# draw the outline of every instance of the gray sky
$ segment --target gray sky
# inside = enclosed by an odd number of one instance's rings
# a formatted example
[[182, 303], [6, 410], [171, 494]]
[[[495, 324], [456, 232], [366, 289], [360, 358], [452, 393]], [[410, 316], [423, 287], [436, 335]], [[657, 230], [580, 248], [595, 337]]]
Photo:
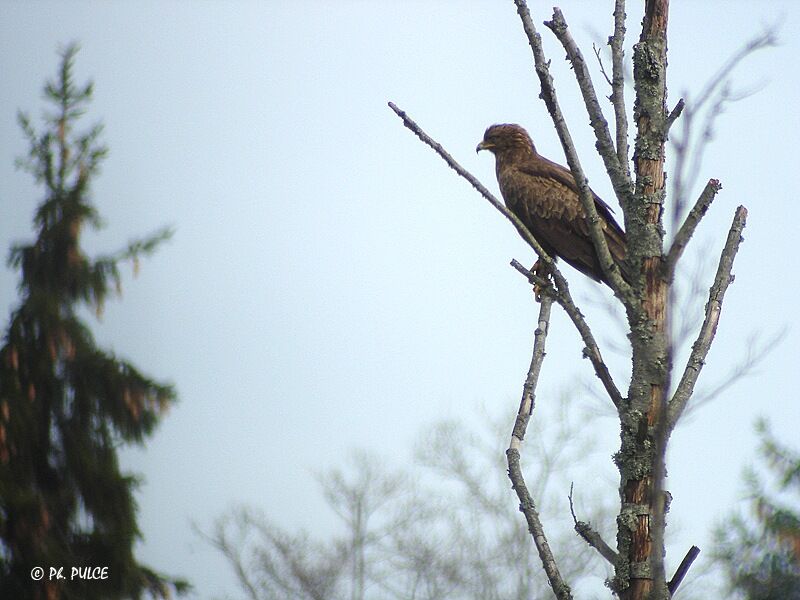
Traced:
[[[334, 528], [314, 483], [313, 471], [340, 464], [353, 446], [375, 450], [403, 463], [420, 428], [444, 416], [474, 419], [478, 405], [500, 412], [517, 402], [527, 366], [536, 311], [528, 286], [507, 264], [512, 257], [530, 265], [534, 256], [504, 219], [406, 130], [385, 104], [392, 99], [494, 191], [493, 159], [473, 152], [487, 124], [516, 121], [529, 129], [541, 153], [563, 163], [563, 153], [539, 95], [529, 48], [511, 2], [319, 2], [5, 2], [0, 5], [0, 137], [0, 240], [3, 248], [27, 235], [40, 191], [12, 162], [26, 149], [14, 117], [18, 108], [40, 116], [42, 84], [56, 72], [58, 45], [78, 40], [77, 79], [96, 81], [95, 101], [87, 122], [103, 119], [110, 153], [92, 193], [108, 227], [86, 238], [88, 247], [105, 252], [167, 223], [176, 227], [175, 239], [143, 263], [138, 278], [126, 273], [123, 300], [110, 303], [94, 328], [98, 341], [154, 376], [175, 382], [181, 401], [144, 449], [125, 452], [125, 463], [147, 480], [138, 496], [144, 541], [138, 556], [160, 570], [187, 576], [196, 586], [196, 599], [236, 590], [224, 562], [192, 532], [191, 521], [205, 527], [234, 503], [252, 503], [286, 528], [307, 527], [323, 533]], [[757, 94], [726, 108], [699, 178], [717, 177], [725, 186], [694, 240], [694, 256], [716, 258], [737, 204], [751, 211], [716, 342], [701, 380], [709, 387], [721, 380], [746, 352], [754, 332], [766, 339], [785, 326], [789, 334], [755, 373], [691, 416], [675, 433], [670, 458], [674, 565], [692, 543], [708, 547], [708, 530], [741, 499], [741, 469], [754, 458], [753, 419], [767, 415], [783, 440], [796, 440], [800, 424], [796, 386], [789, 384], [800, 350], [797, 326], [798, 267], [793, 263], [799, 209], [791, 193], [800, 105], [796, 60], [800, 52], [800, 9], [795, 3], [675, 2], [670, 14], [670, 105], [686, 90], [696, 92], [727, 58], [764, 25], [780, 22], [782, 46], [749, 57], [733, 78], [739, 89], [761, 88]], [[541, 27], [562, 103], [592, 187], [614, 203], [571, 72], [549, 31]], [[540, 406], [576, 378], [595, 384], [573, 328], [560, 313], [554, 316], [539, 397]], [[560, 5], [586, 55], [610, 33], [612, 2], [563, 1]], [[607, 297], [611, 294], [565, 267], [579, 299]], [[0, 302], [6, 314], [16, 302], [15, 273], [0, 269]], [[601, 429], [608, 446], [597, 450], [607, 457], [619, 446], [614, 420], [599, 418], [586, 425]], [[582, 302], [603, 340], [619, 336], [601, 310]], [[630, 2], [629, 41], [638, 35], [641, 9]], [[550, 17], [550, 1], [530, 3], [537, 24]], [[624, 389], [627, 363], [619, 356], [614, 367]], [[608, 459], [609, 493], [614, 494], [613, 468]], [[576, 470], [576, 482], [595, 476]]]

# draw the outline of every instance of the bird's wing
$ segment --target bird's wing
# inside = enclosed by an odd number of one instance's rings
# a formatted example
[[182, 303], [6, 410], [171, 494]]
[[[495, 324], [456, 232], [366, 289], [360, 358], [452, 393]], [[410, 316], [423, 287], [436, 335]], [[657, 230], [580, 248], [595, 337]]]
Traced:
[[542, 242], [546, 247], [550, 247], [554, 250], [555, 254], [583, 273], [598, 281], [603, 279], [602, 269], [596, 257], [596, 253], [591, 239], [585, 231], [585, 221], [581, 218], [572, 220], [561, 216], [542, 217], [534, 211], [529, 216], [530, 225], [537, 236], [542, 238]]
[[[575, 193], [578, 203], [580, 207], [580, 201], [578, 196], [579, 190], [571, 171], [561, 165], [541, 156], [537, 156], [535, 160], [526, 161], [517, 165], [518, 170], [534, 177], [544, 177], [552, 179]], [[616, 224], [613, 217], [614, 210], [592, 190], [590, 189], [595, 201], [595, 204], [599, 214], [607, 220]]]
[[500, 173], [500, 187], [507, 205], [525, 224], [542, 244], [547, 252], [560, 257], [582, 272], [597, 280], [602, 277], [578, 197], [573, 181], [571, 186], [563, 179], [552, 176], [549, 169], [526, 165], [522, 168], [512, 167]]
[[[559, 165], [541, 157], [514, 165], [503, 174], [504, 186], [504, 196], [511, 204], [510, 208], [530, 227], [544, 245], [577, 269], [598, 281], [604, 278], [589, 232], [575, 182], [570, 171]], [[625, 234], [613, 218], [611, 208], [593, 192], [596, 206], [612, 257], [623, 268], [626, 249]]]
[[[574, 196], [563, 195], [560, 200], [562, 204], [562, 215], [566, 216], [571, 220], [575, 219], [575, 226], [580, 233], [586, 236], [590, 235], [584, 219], [576, 219], [576, 215], [584, 215], [577, 185], [571, 171], [560, 165], [541, 156], [537, 156], [536, 160], [527, 161], [517, 166], [520, 172], [535, 178], [548, 178], [559, 184], [566, 190], [573, 192]], [[619, 262], [625, 258], [626, 237], [624, 232], [613, 216], [613, 209], [590, 189], [595, 201], [596, 210], [601, 218], [602, 224], [612, 255]], [[552, 203], [546, 202], [547, 206]]]

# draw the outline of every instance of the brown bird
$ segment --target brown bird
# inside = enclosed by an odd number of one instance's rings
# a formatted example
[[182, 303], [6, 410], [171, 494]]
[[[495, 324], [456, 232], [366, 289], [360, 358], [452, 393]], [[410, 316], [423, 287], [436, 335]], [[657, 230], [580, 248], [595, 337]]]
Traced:
[[[575, 180], [570, 170], [539, 155], [530, 137], [524, 128], [515, 124], [497, 124], [488, 128], [475, 151], [488, 150], [495, 154], [497, 179], [506, 206], [522, 221], [551, 257], [560, 257], [566, 262], [595, 281], [609, 283], [603, 271], [592, 241]], [[612, 216], [612, 209], [593, 192], [595, 204], [612, 258], [619, 267], [623, 278], [630, 283], [629, 267], [625, 261], [626, 249], [626, 234]]]

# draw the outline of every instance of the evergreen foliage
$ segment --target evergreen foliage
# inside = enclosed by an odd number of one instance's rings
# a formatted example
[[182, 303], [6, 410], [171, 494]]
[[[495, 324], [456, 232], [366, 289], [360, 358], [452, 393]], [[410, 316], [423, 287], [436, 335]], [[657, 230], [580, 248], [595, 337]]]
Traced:
[[800, 454], [781, 444], [774, 437], [763, 420], [757, 427], [761, 440], [761, 455], [773, 476], [772, 491], [768, 490], [762, 479], [752, 471], [745, 477], [754, 510], [755, 523], [748, 522], [738, 514], [717, 530], [718, 544], [717, 555], [725, 567], [731, 591], [738, 592], [748, 600], [800, 600]]
[[[176, 396], [173, 386], [150, 379], [131, 364], [96, 346], [89, 328], [80, 320], [80, 309], [87, 306], [99, 314], [110, 292], [120, 292], [119, 264], [150, 253], [171, 234], [168, 228], [130, 244], [117, 254], [92, 259], [84, 254], [79, 241], [84, 224], [98, 229], [102, 222], [90, 198], [90, 184], [108, 150], [98, 141], [103, 127], [97, 124], [84, 133], [74, 129], [92, 97], [92, 84], [76, 86], [71, 73], [78, 46], [71, 45], [62, 52], [58, 77], [43, 88], [50, 110], [45, 116], [44, 132], [38, 134], [27, 115], [19, 113], [19, 122], [31, 148], [27, 156], [18, 160], [18, 166], [30, 172], [46, 193], [34, 216], [36, 240], [12, 247], [8, 264], [19, 271], [20, 303], [11, 314], [0, 353], [0, 597], [24, 599], [104, 599], [153, 597], [164, 598], [188, 588], [186, 582], [166, 577], [137, 562], [132, 549], [140, 535], [136, 520], [136, 477], [120, 471], [116, 448], [127, 443], [144, 443]], [[107, 567], [108, 579], [71, 580], [71, 567]], [[49, 579], [49, 567], [64, 567], [63, 579]], [[34, 567], [45, 568], [44, 578], [36, 582], [30, 574]]]

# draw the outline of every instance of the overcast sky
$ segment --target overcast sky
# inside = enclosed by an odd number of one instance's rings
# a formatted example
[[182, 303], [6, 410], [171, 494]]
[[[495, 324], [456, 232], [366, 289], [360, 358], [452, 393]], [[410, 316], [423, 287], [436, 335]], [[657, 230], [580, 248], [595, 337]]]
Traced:
[[[313, 471], [339, 465], [352, 447], [374, 450], [403, 464], [420, 429], [443, 416], [473, 419], [480, 404], [499, 414], [517, 403], [528, 362], [536, 312], [529, 287], [508, 264], [512, 257], [531, 265], [534, 255], [505, 220], [403, 127], [386, 102], [395, 101], [495, 192], [493, 157], [473, 152], [488, 124], [517, 121], [530, 131], [541, 153], [563, 163], [563, 153], [541, 100], [529, 49], [512, 2], [5, 2], [0, 3], [0, 245], [30, 237], [31, 214], [43, 195], [26, 173], [13, 170], [14, 158], [27, 150], [14, 117], [20, 108], [39, 118], [43, 82], [55, 74], [59, 46], [80, 41], [75, 78], [96, 81], [95, 101], [85, 124], [103, 119], [110, 153], [92, 195], [108, 227], [86, 237], [87, 247], [100, 253], [169, 223], [177, 229], [173, 240], [144, 262], [137, 278], [126, 272], [122, 299], [108, 304], [102, 320], [92, 325], [99, 342], [158, 378], [175, 382], [181, 400], [143, 450], [126, 451], [125, 464], [146, 479], [138, 495], [143, 542], [138, 557], [161, 571], [187, 576], [196, 586], [194, 599], [235, 592], [235, 583], [223, 560], [192, 532], [192, 521], [205, 528], [235, 503], [258, 505], [278, 524], [330, 532], [333, 522], [316, 490]], [[675, 2], [670, 11], [669, 105], [686, 90], [697, 92], [724, 61], [764, 27], [779, 22], [782, 45], [750, 57], [734, 75], [734, 89], [761, 91], [726, 108], [698, 179], [719, 178], [724, 186], [687, 255], [716, 260], [736, 205], [745, 204], [750, 215], [715, 345], [701, 379], [705, 390], [722, 380], [754, 344], [787, 328], [782, 344], [750, 376], [695, 413], [674, 434], [669, 464], [673, 566], [693, 542], [707, 550], [710, 527], [742, 499], [741, 471], [754, 457], [753, 421], [766, 415], [782, 439], [796, 442], [800, 419], [794, 375], [800, 348], [795, 251], [800, 212], [794, 187], [800, 96], [796, 57], [800, 55], [800, 7], [794, 2], [730, 2]], [[615, 205], [571, 74], [552, 35], [541, 27], [565, 113], [593, 189]], [[577, 379], [596, 384], [571, 324], [555, 309], [538, 403], [556, 402], [558, 391]], [[611, 33], [613, 1], [560, 3], [584, 54]], [[603, 340], [625, 340], [590, 299], [609, 298], [610, 292], [564, 267]], [[0, 271], [0, 304], [6, 316], [16, 302], [16, 275], [5, 268]], [[609, 443], [598, 451], [608, 458], [619, 446], [613, 419], [587, 422]], [[628, 55], [642, 16], [638, 4], [630, 1]], [[550, 17], [551, 0], [529, 4], [537, 24]], [[612, 366], [624, 390], [627, 365], [619, 356]], [[612, 496], [614, 470], [606, 460]], [[597, 86], [603, 79], [591, 60]]]

